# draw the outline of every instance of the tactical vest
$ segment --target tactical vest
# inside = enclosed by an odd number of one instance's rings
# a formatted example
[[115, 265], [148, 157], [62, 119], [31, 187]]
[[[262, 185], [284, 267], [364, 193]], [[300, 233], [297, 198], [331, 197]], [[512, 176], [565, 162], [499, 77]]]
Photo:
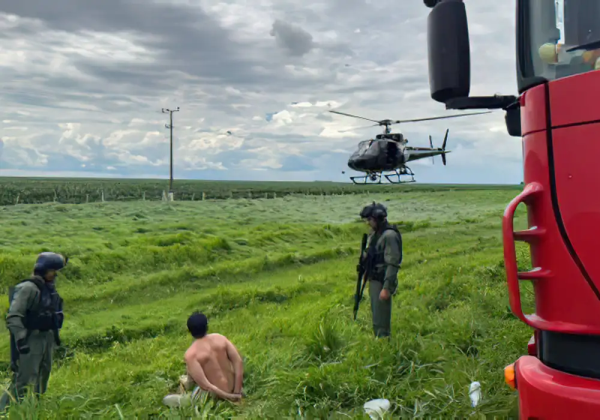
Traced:
[[[56, 291], [44, 286], [40, 287], [36, 282], [30, 279], [25, 279], [18, 283], [31, 282], [35, 284], [40, 291], [40, 299], [37, 311], [27, 310], [26, 315], [23, 321], [24, 327], [28, 330], [38, 330], [44, 332], [52, 330], [58, 330], [62, 328], [64, 316], [62, 310], [63, 304], [63, 300]], [[9, 288], [9, 304], [12, 303], [14, 296], [14, 287]]]
[[393, 230], [399, 235], [401, 234], [395, 225], [386, 224], [381, 231], [372, 235], [366, 252], [367, 254], [368, 263], [370, 270], [369, 279], [372, 280], [382, 282], [385, 275], [385, 270], [379, 270], [379, 266], [384, 265], [385, 263], [384, 254], [385, 253], [377, 250], [377, 243], [383, 235], [384, 232], [388, 230]]

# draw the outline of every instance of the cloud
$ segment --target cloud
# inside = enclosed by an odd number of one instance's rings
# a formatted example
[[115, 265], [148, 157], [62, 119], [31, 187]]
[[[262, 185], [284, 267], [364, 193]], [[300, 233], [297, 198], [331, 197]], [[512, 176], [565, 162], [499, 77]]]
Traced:
[[279, 46], [280, 46], [289, 52], [292, 56], [303, 56], [312, 50], [315, 46], [312, 35], [305, 30], [298, 26], [276, 19], [273, 23], [270, 34], [274, 36]]
[[[366, 121], [333, 114], [328, 110], [337, 110], [373, 119], [404, 119], [451, 114], [430, 98], [427, 71], [426, 21], [429, 10], [420, 2], [353, 0], [258, 0], [251, 2], [192, 0], [150, 0], [142, 4], [133, 0], [31, 0], [0, 2], [0, 95], [3, 106], [0, 117], [0, 173], [70, 174], [135, 177], [169, 177], [170, 136], [168, 115], [161, 114], [161, 108], [182, 108], [173, 115], [173, 153], [175, 177], [214, 179], [343, 180], [354, 173], [345, 164], [359, 142], [381, 132], [379, 127], [342, 131], [370, 124]], [[418, 181], [520, 182], [521, 140], [507, 136], [503, 112], [487, 115], [394, 126], [408, 137], [411, 145], [428, 145], [428, 134], [440, 145], [446, 128], [450, 128], [448, 166], [424, 164], [415, 169]], [[467, 4], [471, 33], [473, 95], [516, 94], [514, 63], [514, 0], [509, 5], [477, 2]]]

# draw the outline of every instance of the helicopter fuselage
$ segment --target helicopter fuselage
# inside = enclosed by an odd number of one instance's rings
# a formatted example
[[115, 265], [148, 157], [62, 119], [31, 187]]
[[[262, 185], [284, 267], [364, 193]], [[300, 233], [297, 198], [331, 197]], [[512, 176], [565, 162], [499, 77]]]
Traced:
[[390, 138], [391, 135], [379, 135], [374, 139], [365, 140], [359, 143], [358, 148], [350, 157], [348, 161], [348, 166], [355, 171], [371, 173], [370, 172], [390, 171], [401, 167], [405, 162], [404, 148], [405, 149], [403, 138]]
[[365, 140], [359, 143], [358, 148], [350, 157], [348, 161], [348, 167], [356, 171], [367, 173], [373, 173], [389, 171], [393, 171], [397, 169], [402, 169], [408, 162], [444, 154], [450, 152], [440, 148], [413, 147], [405, 145], [409, 142], [401, 133], [385, 133], [378, 135], [373, 139]]

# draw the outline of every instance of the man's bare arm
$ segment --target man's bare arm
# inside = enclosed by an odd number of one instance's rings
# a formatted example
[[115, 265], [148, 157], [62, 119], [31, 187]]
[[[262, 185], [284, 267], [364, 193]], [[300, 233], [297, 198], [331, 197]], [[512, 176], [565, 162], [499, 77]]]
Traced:
[[185, 360], [188, 374], [190, 375], [195, 382], [197, 384], [206, 391], [211, 392], [217, 395], [218, 397], [232, 401], [236, 401], [239, 400], [239, 396], [225, 392], [214, 385], [208, 380], [204, 372], [202, 367], [198, 361], [193, 354], [187, 355], [186, 353]]
[[227, 354], [229, 359], [232, 363], [234, 370], [235, 377], [234, 388], [234, 394], [240, 394], [242, 390], [243, 382], [243, 376], [244, 372], [243, 367], [243, 361], [236, 347], [227, 339]]

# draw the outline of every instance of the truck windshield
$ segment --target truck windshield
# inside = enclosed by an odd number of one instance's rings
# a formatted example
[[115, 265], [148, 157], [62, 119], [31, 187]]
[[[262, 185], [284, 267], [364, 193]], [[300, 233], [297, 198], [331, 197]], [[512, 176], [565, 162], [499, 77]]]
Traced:
[[522, 53], [531, 57], [531, 66], [525, 66], [524, 71], [527, 77], [542, 77], [548, 80], [552, 80], [600, 69], [600, 1], [592, 0], [532, 0], [526, 1], [520, 0], [522, 19], [524, 25], [523, 36], [521, 43]]

